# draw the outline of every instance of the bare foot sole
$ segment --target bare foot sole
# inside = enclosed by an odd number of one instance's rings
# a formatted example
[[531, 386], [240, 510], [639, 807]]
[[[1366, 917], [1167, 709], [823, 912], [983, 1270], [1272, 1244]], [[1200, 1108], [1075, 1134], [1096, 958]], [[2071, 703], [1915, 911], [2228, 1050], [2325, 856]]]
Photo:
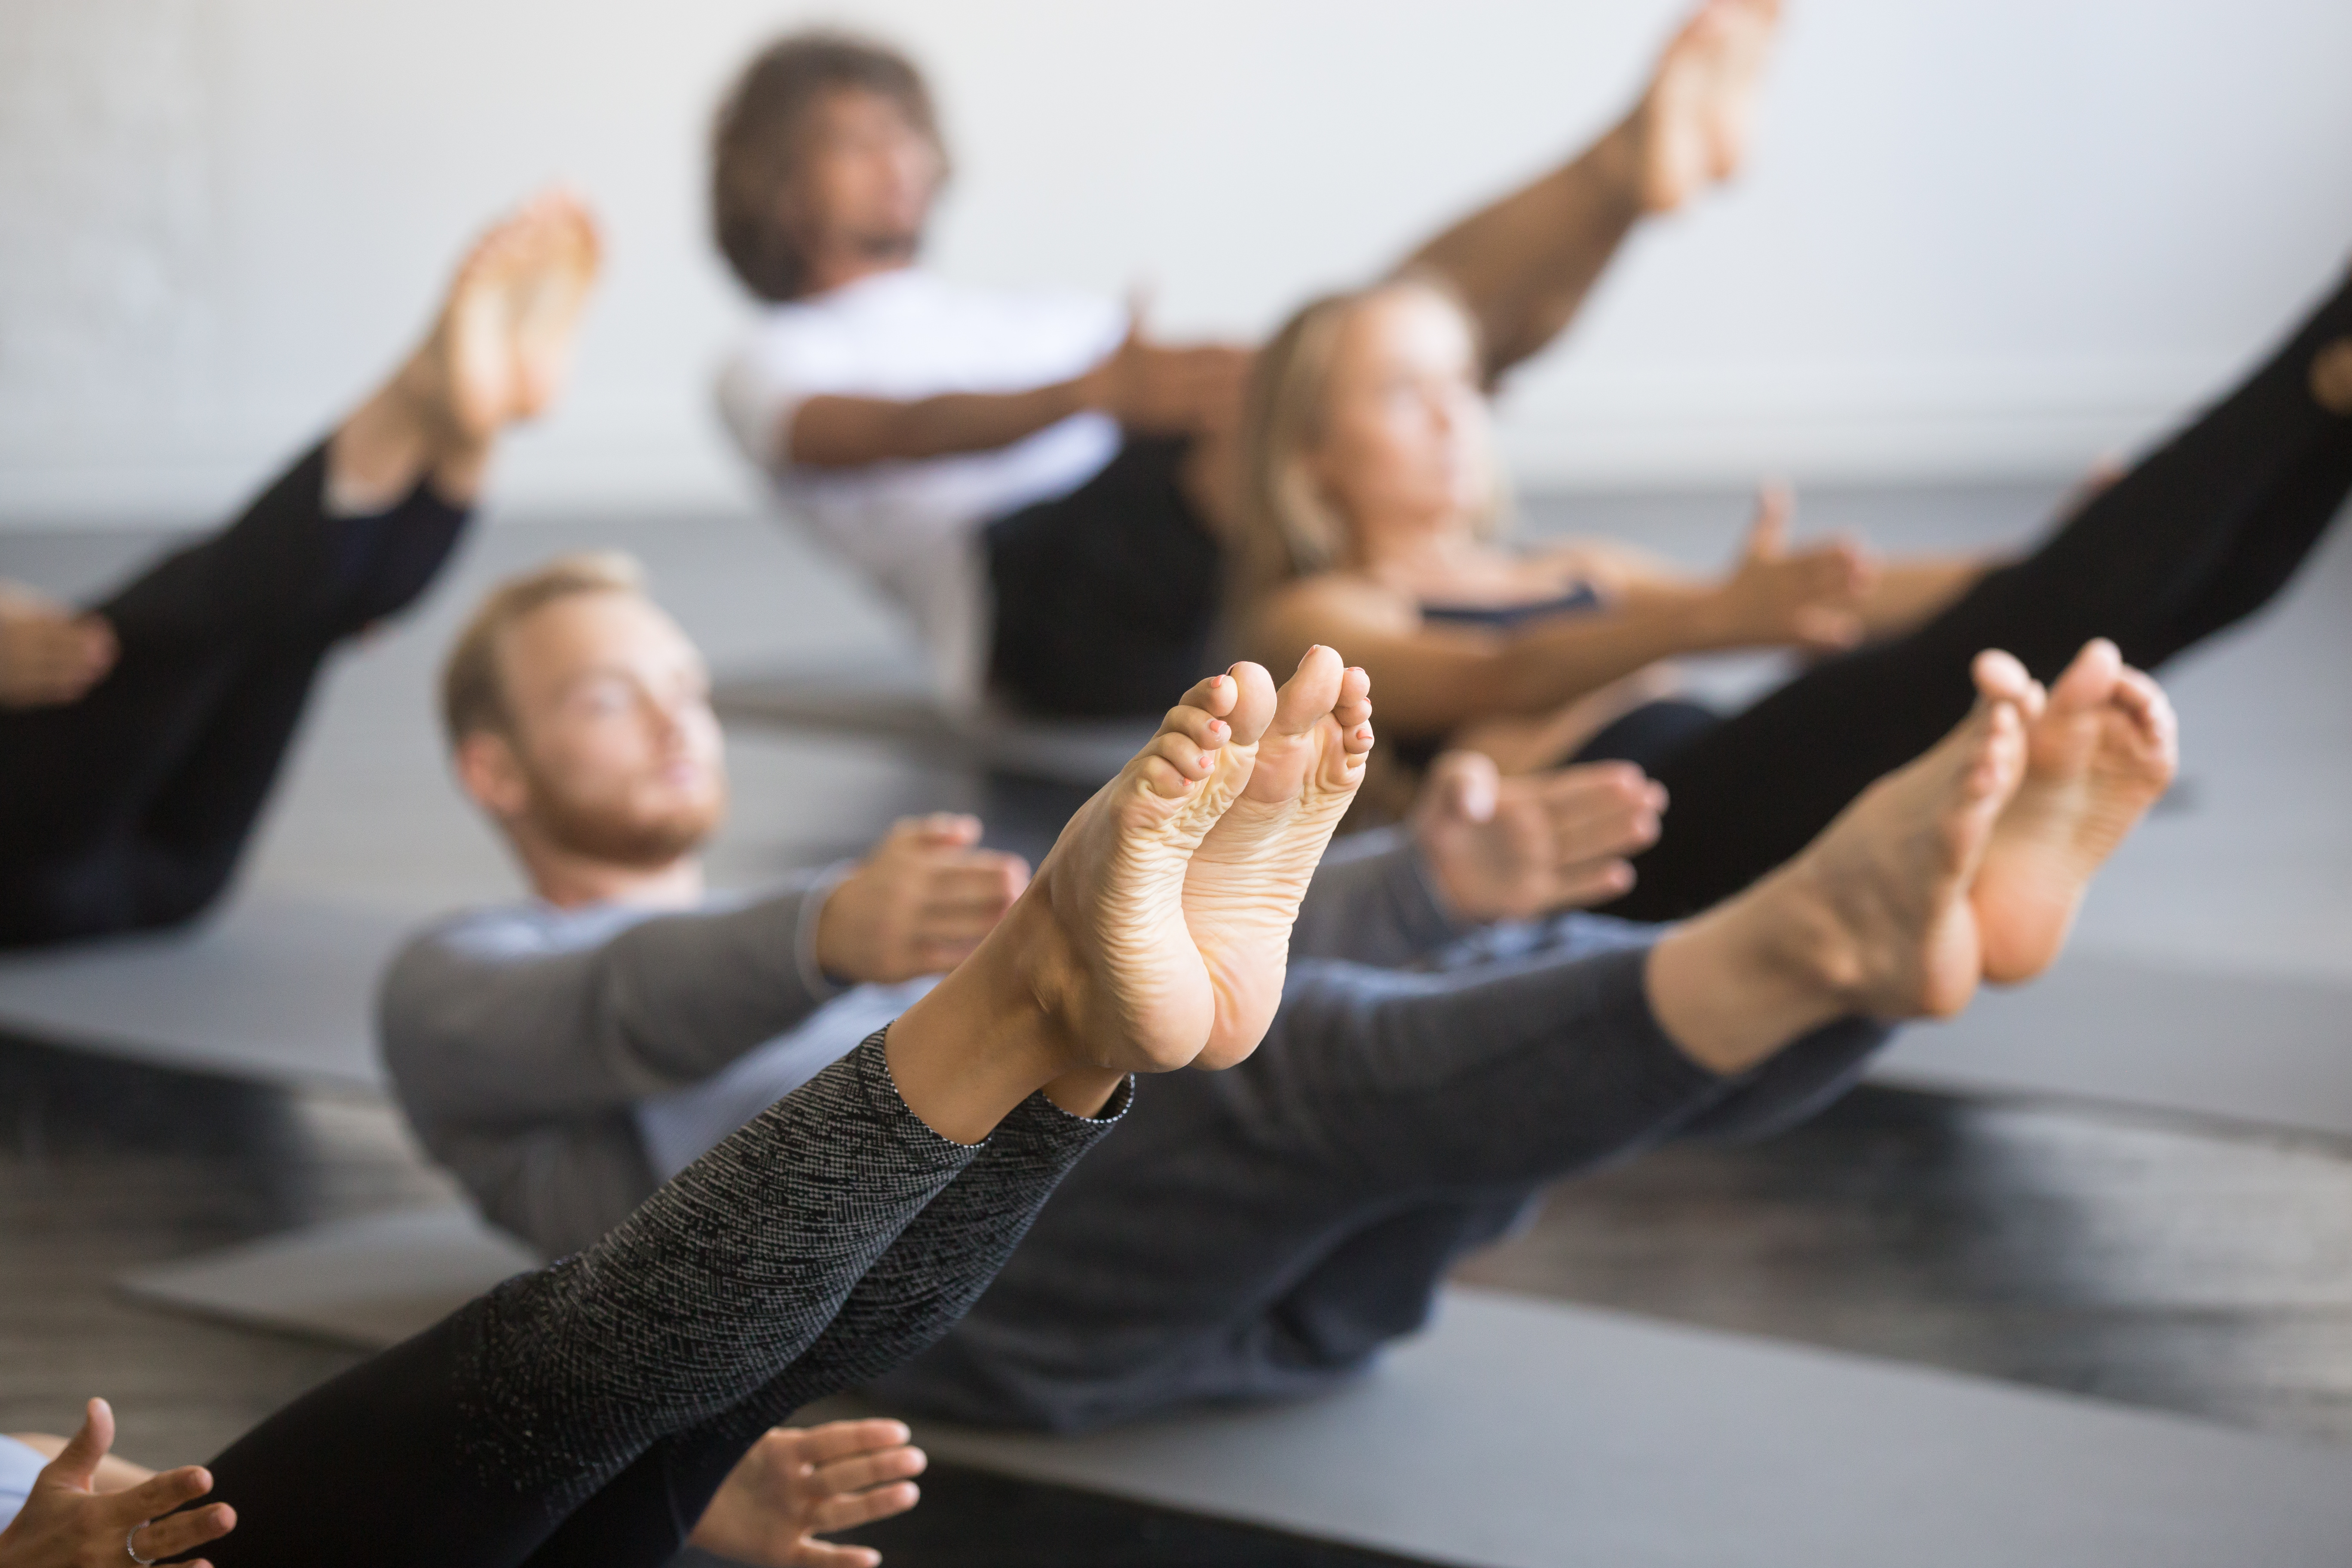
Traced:
[[2352, 416], [2352, 338], [2339, 338], [2324, 346], [2314, 358], [2309, 375], [2310, 389], [2315, 399], [2325, 408], [2335, 415]]
[[532, 417], [550, 403], [567, 371], [573, 333], [600, 265], [600, 245], [593, 219], [576, 197], [560, 190], [541, 194], [485, 235], [459, 266], [432, 332], [402, 378], [431, 419], [458, 442], [486, 443], [507, 425]]
[[2052, 687], [2042, 713], [2027, 726], [2025, 777], [1996, 826], [1970, 898], [1982, 945], [1984, 977], [1996, 984], [2018, 984], [2043, 972], [2062, 950], [2091, 878], [2169, 785], [2178, 764], [2178, 722], [2163, 692], [2148, 676], [2125, 666], [2115, 645], [2101, 638], [2087, 645]]
[[1760, 79], [1779, 24], [1779, 0], [1708, 0], [1667, 46], [1633, 121], [1639, 149], [1639, 192], [1643, 209], [1654, 212], [1675, 211], [1708, 184], [1732, 178], [1744, 160]]
[[2019, 786], [2025, 764], [2025, 715], [2040, 697], [2021, 666], [2005, 655], [1987, 653], [1976, 661], [1979, 701], [1969, 718], [1927, 752], [1865, 790], [1780, 877], [1788, 880], [1790, 936], [1807, 945], [1807, 962], [1852, 1013], [1887, 1019], [1952, 1016], [1967, 1005], [1982, 973], [1979, 932], [1969, 896], [2001, 813]]
[[1227, 1067], [1254, 1051], [1278, 1006], [1293, 925], [1306, 889], [1361, 780], [1373, 741], [1368, 675], [1326, 647], [1311, 648], [1278, 695], [1273, 719], [1259, 742], [1255, 768], [1240, 796], [1202, 841], [1184, 877], [1183, 917], [1217, 994], [1219, 1026], [1198, 1060], [1206, 1068]]
[[1028, 954], [1029, 987], [1060, 1025], [1069, 1058], [1119, 1070], [1157, 1071], [1245, 1057], [1270, 1021], [1286, 963], [1290, 918], [1322, 848], [1360, 776], [1370, 737], [1362, 672], [1343, 672], [1329, 649], [1314, 648], [1279, 693], [1263, 668], [1246, 661], [1196, 685], [1169, 714], [1151, 743], [1072, 818], [1024, 899], [1045, 914], [1045, 929]]

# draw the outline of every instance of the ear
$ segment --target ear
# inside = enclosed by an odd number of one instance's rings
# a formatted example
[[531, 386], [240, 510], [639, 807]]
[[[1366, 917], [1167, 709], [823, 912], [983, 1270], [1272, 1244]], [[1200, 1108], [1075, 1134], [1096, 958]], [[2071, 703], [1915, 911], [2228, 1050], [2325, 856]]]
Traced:
[[472, 731], [458, 743], [454, 759], [455, 771], [463, 788], [481, 809], [502, 823], [521, 816], [529, 803], [530, 790], [526, 773], [509, 739], [494, 731], [484, 730]]

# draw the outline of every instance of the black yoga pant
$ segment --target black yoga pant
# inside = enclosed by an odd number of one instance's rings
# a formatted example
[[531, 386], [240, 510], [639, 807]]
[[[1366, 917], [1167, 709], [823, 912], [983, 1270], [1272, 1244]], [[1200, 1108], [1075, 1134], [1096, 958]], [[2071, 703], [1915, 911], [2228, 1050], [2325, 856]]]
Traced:
[[22, 946], [175, 923], [203, 910], [226, 887], [266, 801], [325, 654], [341, 639], [411, 603], [436, 575], [465, 528], [467, 511], [439, 500], [423, 484], [388, 511], [361, 517], [328, 517], [323, 505], [327, 449], [322, 442], [268, 489], [233, 526], [163, 559], [94, 608], [112, 624], [121, 652], [117, 667], [84, 698], [68, 705], [0, 714], [0, 946]]
[[212, 1462], [215, 1498], [237, 1508], [236, 1531], [202, 1552], [221, 1568], [651, 1568], [670, 1561], [730, 1468], [762, 1432], [803, 1404], [875, 1376], [937, 1339], [995, 1275], [1060, 1177], [1113, 1123], [1126, 1095], [1101, 1119], [1072, 1117], [1034, 1095], [976, 1148], [936, 1136], [898, 1099], [877, 1034], [688, 1167], [595, 1247], [500, 1286], [422, 1334], [358, 1366], [279, 1411]]
[[1034, 505], [992, 522], [986, 534], [993, 621], [990, 679], [992, 692], [1024, 712], [1055, 718], [1155, 717], [1203, 674], [1223, 575], [1218, 544], [1194, 510], [1181, 480], [1191, 443], [1184, 439], [1129, 438], [1103, 472], [1068, 495]]
[[2316, 349], [2352, 331], [2352, 280], [2346, 281], [2278, 352], [2231, 395], [2080, 509], [2028, 559], [1993, 572], [1917, 631], [1825, 661], [1735, 717], [1694, 723], [1689, 704], [1657, 722], [1641, 713], [1595, 737], [1576, 760], [1636, 760], [1669, 788], [1672, 802], [1661, 842], [1637, 858], [1638, 884], [1601, 912], [1645, 921], [1680, 918], [1718, 902], [1794, 855], [1872, 781], [1924, 752], [1962, 718], [1974, 699], [1968, 668], [1978, 650], [2000, 647], [2017, 656], [2038, 679], [2051, 679], [2091, 637], [2113, 638], [2129, 663], [2148, 669], [2264, 606], [2291, 578], [2352, 491], [2352, 419], [2329, 413], [2310, 396], [2307, 376]]

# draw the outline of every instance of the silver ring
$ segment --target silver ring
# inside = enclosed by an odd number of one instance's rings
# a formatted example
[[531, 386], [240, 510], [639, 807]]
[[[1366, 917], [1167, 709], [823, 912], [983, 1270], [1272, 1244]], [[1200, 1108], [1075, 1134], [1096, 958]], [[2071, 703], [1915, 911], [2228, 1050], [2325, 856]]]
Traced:
[[151, 1568], [160, 1560], [140, 1556], [133, 1544], [137, 1533], [153, 1521], [150, 1520], [132, 1526], [126, 1535], [125, 1550], [131, 1562], [138, 1564], [142, 1568]]

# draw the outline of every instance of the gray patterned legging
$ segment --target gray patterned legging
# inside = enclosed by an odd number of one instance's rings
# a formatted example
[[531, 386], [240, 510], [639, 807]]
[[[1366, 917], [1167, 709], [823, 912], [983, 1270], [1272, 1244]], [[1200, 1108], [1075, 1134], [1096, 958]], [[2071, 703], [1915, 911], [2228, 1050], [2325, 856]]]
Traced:
[[214, 1460], [215, 1499], [236, 1507], [237, 1530], [204, 1551], [221, 1568], [371, 1568], [660, 1564], [672, 1557], [733, 1464], [764, 1429], [806, 1402], [870, 1378], [939, 1337], [993, 1277], [1056, 1182], [1117, 1118], [1078, 1119], [1034, 1096], [976, 1148], [940, 1139], [906, 1107], [889, 1079], [880, 1032], [689, 1167], [596, 1247], [509, 1282], [275, 1414]]

